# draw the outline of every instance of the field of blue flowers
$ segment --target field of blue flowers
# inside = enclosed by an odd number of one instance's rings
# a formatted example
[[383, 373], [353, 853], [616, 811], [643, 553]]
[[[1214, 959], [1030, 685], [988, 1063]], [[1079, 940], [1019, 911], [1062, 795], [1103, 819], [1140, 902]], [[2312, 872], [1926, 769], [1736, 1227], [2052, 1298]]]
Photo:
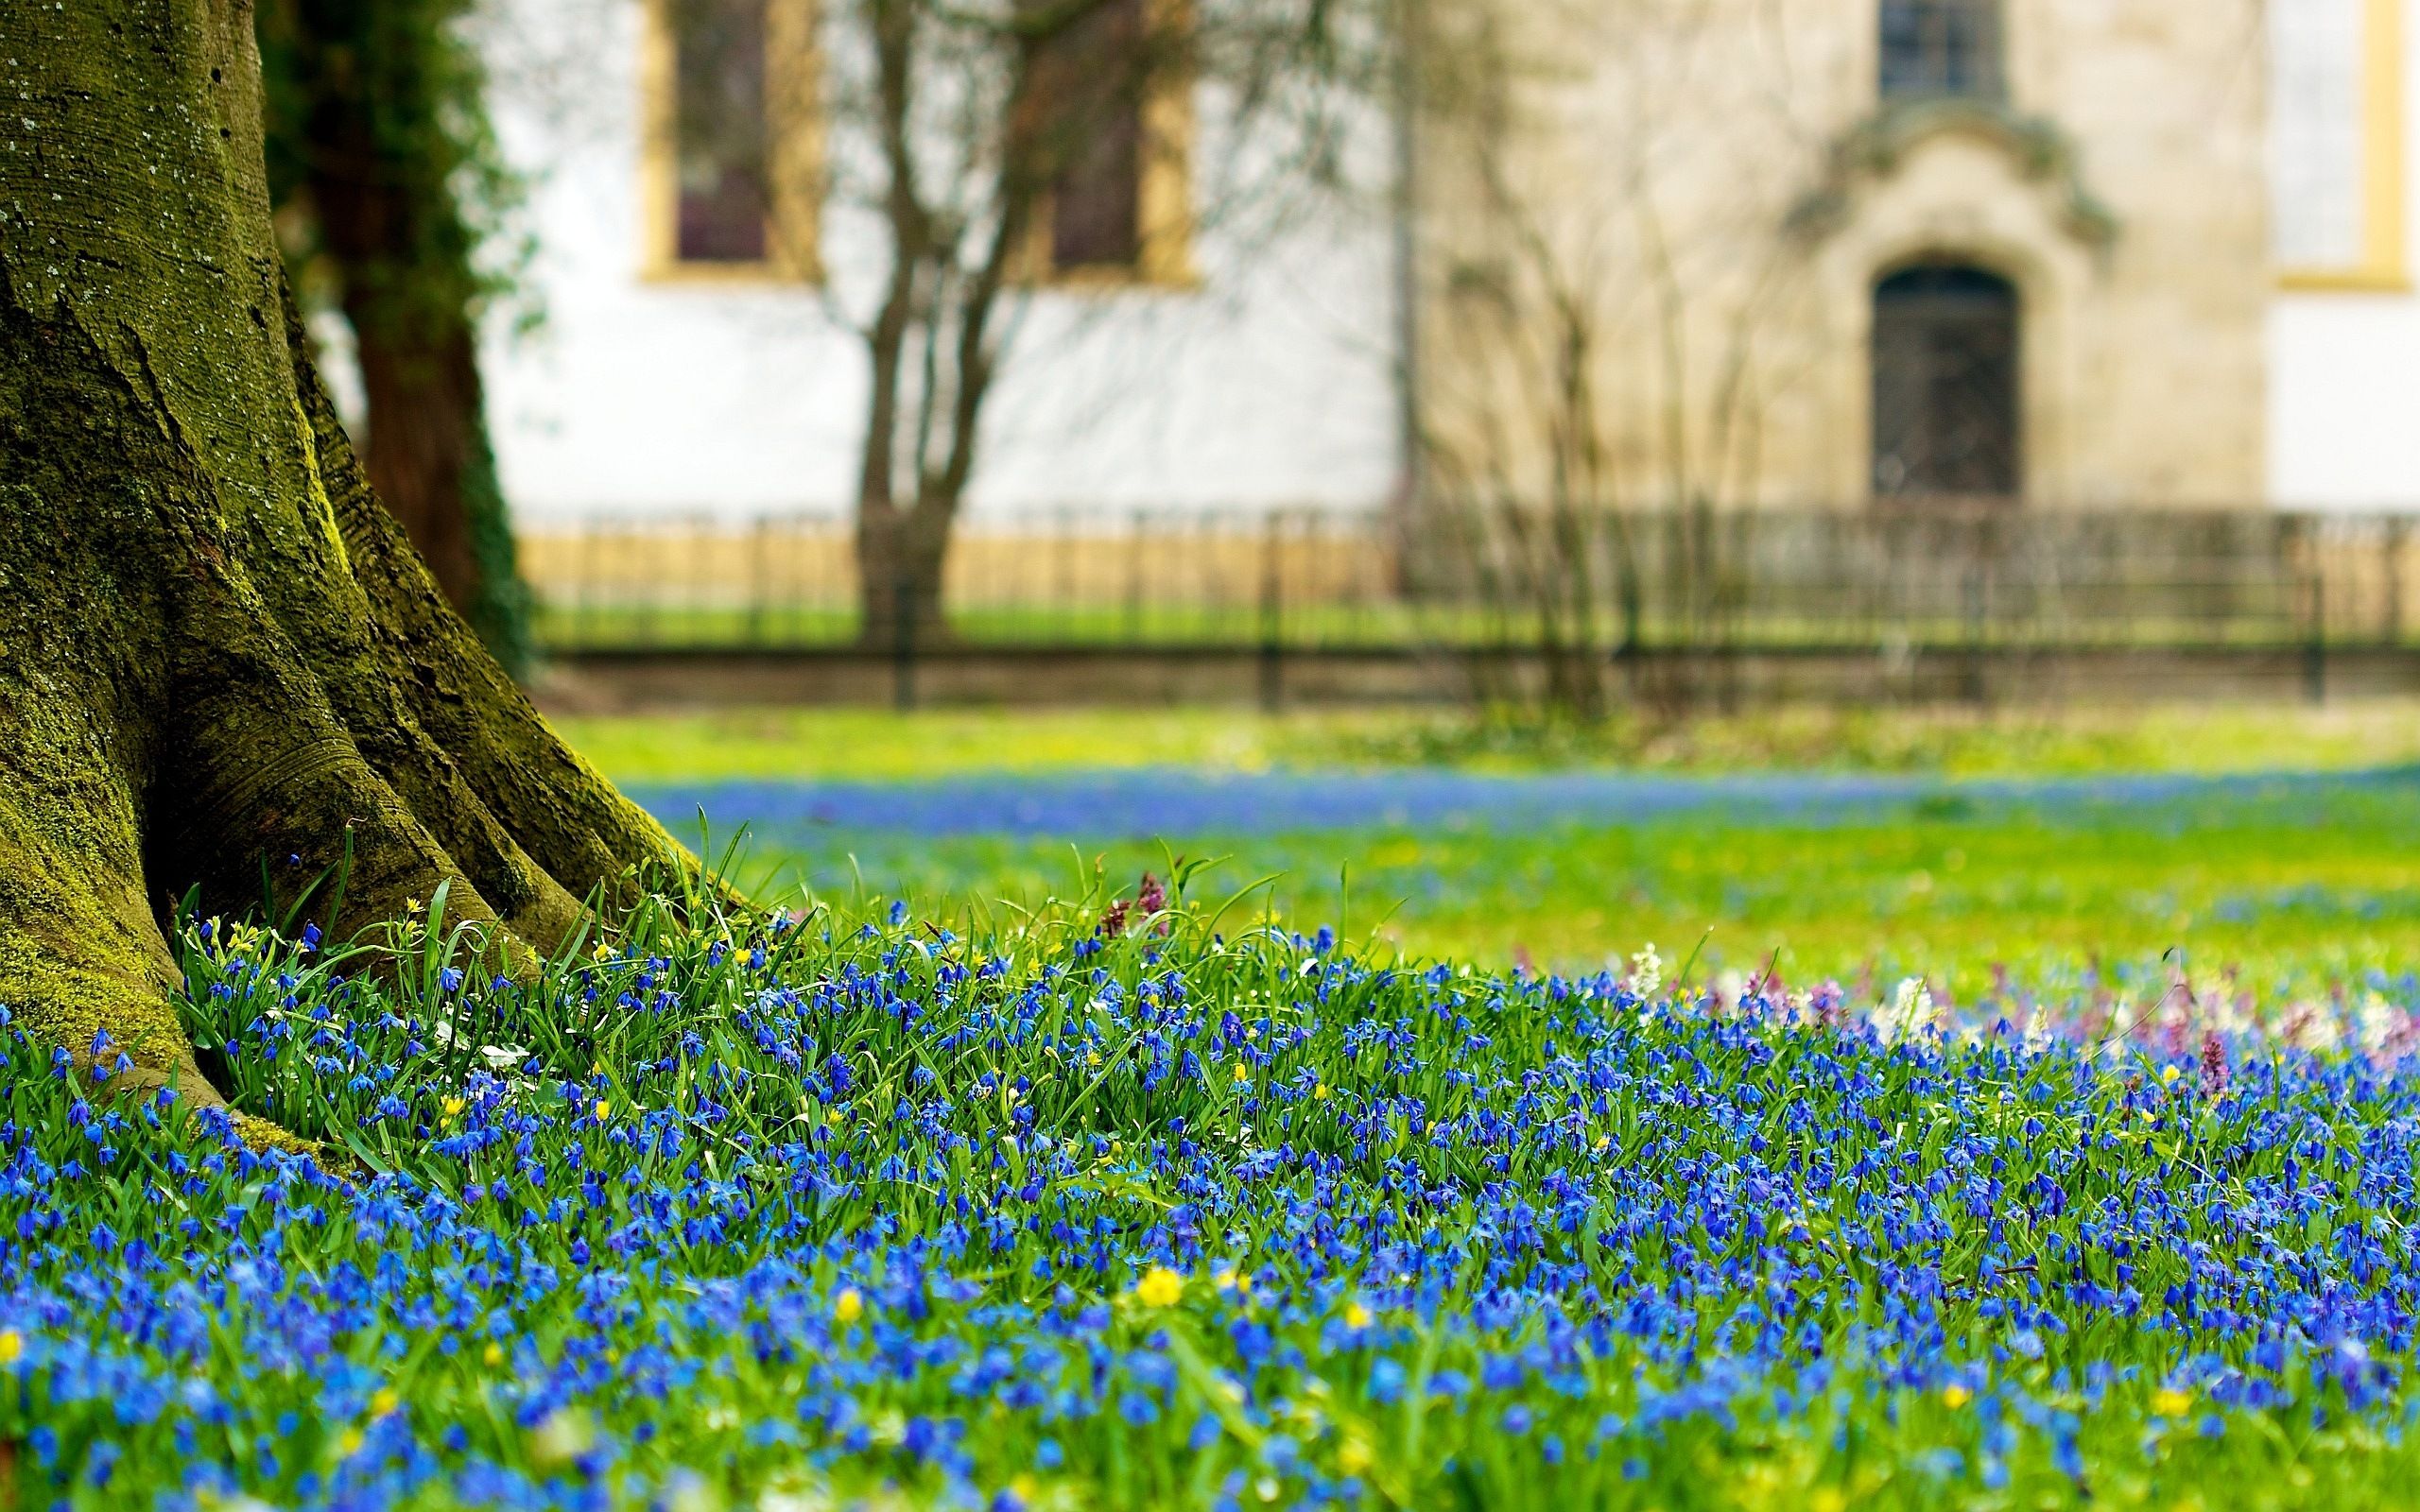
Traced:
[[1715, 992], [1691, 962], [1639, 954], [1584, 978], [1490, 973], [1396, 956], [1263, 922], [1188, 874], [999, 918], [976, 938], [900, 906], [741, 921], [654, 905], [519, 983], [489, 977], [437, 905], [399, 936], [348, 946], [201, 921], [182, 947], [190, 1024], [237, 1106], [327, 1144], [320, 1161], [252, 1153], [191, 1099], [100, 1097], [20, 1037], [0, 1077], [0, 1468], [21, 1505], [1262, 1507], [2301, 1506], [2408, 1501], [2413, 1454], [2415, 1003], [2397, 986], [2295, 1002], [2175, 985], [2128, 1001], [2011, 988], [1945, 1006], [1915, 978], [1870, 993], [1764, 976]]
[[1110, 771], [959, 772], [923, 778], [647, 782], [631, 790], [690, 836], [729, 837], [749, 825], [751, 865], [768, 888], [805, 885], [844, 904], [879, 892], [957, 919], [1005, 899], [1007, 915], [1185, 856], [1225, 858], [1217, 874], [1236, 885], [1267, 878], [1253, 909], [1475, 965], [1590, 972], [1650, 940], [1700, 959], [1708, 980], [1736, 984], [1769, 969], [1809, 981], [1834, 975], [1870, 997], [1912, 975], [1959, 1003], [2011, 977], [2039, 991], [2092, 988], [2157, 995], [2181, 962], [2204, 981], [2226, 975], [2266, 996], [2325, 994], [2407, 981], [2420, 927], [2420, 768], [2258, 774], [2113, 773], [1963, 779], [1908, 773], [1648, 774], [1609, 769], [1487, 773], [1447, 769], [1195, 771], [1139, 767]]

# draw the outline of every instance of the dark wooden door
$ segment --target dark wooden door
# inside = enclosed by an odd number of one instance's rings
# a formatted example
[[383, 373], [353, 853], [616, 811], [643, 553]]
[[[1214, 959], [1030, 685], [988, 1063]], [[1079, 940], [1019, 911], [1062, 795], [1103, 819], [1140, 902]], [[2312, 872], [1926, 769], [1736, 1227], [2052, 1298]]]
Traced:
[[2014, 284], [1995, 274], [1963, 266], [1926, 266], [1885, 278], [1876, 290], [1873, 330], [1874, 490], [1878, 499], [2014, 498], [2023, 482], [2020, 404], [2019, 299]]

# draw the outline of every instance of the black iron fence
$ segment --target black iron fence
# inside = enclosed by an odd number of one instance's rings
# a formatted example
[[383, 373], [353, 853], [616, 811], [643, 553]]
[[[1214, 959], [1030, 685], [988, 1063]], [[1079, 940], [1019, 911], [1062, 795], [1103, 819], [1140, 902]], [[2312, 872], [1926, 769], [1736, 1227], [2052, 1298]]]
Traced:
[[[1686, 510], [1564, 516], [1357, 513], [1329, 510], [1064, 512], [964, 524], [955, 540], [940, 590], [947, 644], [911, 649], [1404, 651], [1518, 650], [1575, 644], [1605, 652], [1833, 647], [2271, 648], [2412, 645], [2420, 629], [2420, 515], [2032, 508], [1986, 510]], [[859, 583], [849, 520], [839, 513], [788, 512], [744, 521], [662, 515], [527, 530], [521, 554], [541, 602], [543, 640], [557, 652], [841, 650], [859, 643]]]

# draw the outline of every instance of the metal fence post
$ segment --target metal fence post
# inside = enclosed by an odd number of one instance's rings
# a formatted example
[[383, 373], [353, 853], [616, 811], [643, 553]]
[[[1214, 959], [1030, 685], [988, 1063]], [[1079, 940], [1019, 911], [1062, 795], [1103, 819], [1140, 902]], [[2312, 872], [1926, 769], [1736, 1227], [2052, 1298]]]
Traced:
[[2382, 555], [2383, 566], [2383, 610], [2381, 627], [2382, 643], [2389, 647], [2396, 646], [2403, 640], [2403, 558], [2407, 542], [2409, 521], [2399, 517], [2388, 520]]
[[742, 632], [742, 644], [753, 649], [767, 644], [766, 619], [771, 596], [770, 578], [774, 522], [769, 514], [760, 513], [755, 518], [752, 529], [753, 540], [749, 565], [750, 581], [748, 601], [745, 609]]
[[1270, 713], [1277, 712], [1283, 701], [1282, 629], [1283, 609], [1281, 515], [1273, 509], [1266, 519], [1263, 536], [1263, 553], [1259, 621], [1259, 693], [1262, 709]]
[[2313, 705], [2324, 705], [2326, 700], [2327, 661], [2325, 570], [2315, 558], [2308, 568], [2308, 597], [2309, 620], [2305, 661], [2305, 680], [2308, 698]]
[[894, 618], [894, 706], [901, 713], [912, 711], [916, 705], [916, 662], [915, 593], [911, 577], [904, 572], [895, 577], [892, 606]]
[[1980, 705], [1988, 703], [1986, 667], [1985, 569], [1979, 561], [1970, 562], [1962, 585], [1962, 612], [1965, 645], [1963, 676], [1965, 699], [1972, 704]]

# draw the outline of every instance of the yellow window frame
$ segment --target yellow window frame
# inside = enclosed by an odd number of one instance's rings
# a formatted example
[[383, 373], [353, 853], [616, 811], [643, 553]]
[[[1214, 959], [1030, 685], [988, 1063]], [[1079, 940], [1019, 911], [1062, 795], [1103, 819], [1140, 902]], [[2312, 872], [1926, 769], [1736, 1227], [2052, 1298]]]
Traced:
[[678, 64], [672, 9], [680, 0], [644, 0], [640, 54], [641, 124], [641, 276], [661, 283], [814, 283], [821, 281], [821, 199], [824, 161], [817, 0], [766, 0], [766, 98], [770, 185], [766, 258], [742, 261], [684, 260], [679, 256]]
[[2278, 282], [2286, 290], [2305, 292], [2402, 292], [2411, 287], [2407, 233], [2406, 174], [2406, 69], [2403, 0], [2362, 0], [2360, 47], [2362, 174], [2361, 213], [2361, 251], [2358, 262], [2346, 266], [2289, 266], [2281, 271]]
[[[1185, 70], [1170, 70], [1167, 77], [1155, 80], [1141, 103], [1142, 144], [1137, 184], [1137, 256], [1132, 266], [1056, 266], [1052, 252], [1056, 210], [1052, 195], [1043, 195], [1034, 207], [1032, 230], [1023, 240], [1010, 271], [1019, 283], [1080, 290], [1132, 288], [1192, 289], [1201, 283], [1193, 256], [1195, 226], [1192, 170], [1197, 124], [1191, 76]], [[1177, 30], [1192, 26], [1191, 0], [1146, 0], [1146, 22], [1154, 28]]]

